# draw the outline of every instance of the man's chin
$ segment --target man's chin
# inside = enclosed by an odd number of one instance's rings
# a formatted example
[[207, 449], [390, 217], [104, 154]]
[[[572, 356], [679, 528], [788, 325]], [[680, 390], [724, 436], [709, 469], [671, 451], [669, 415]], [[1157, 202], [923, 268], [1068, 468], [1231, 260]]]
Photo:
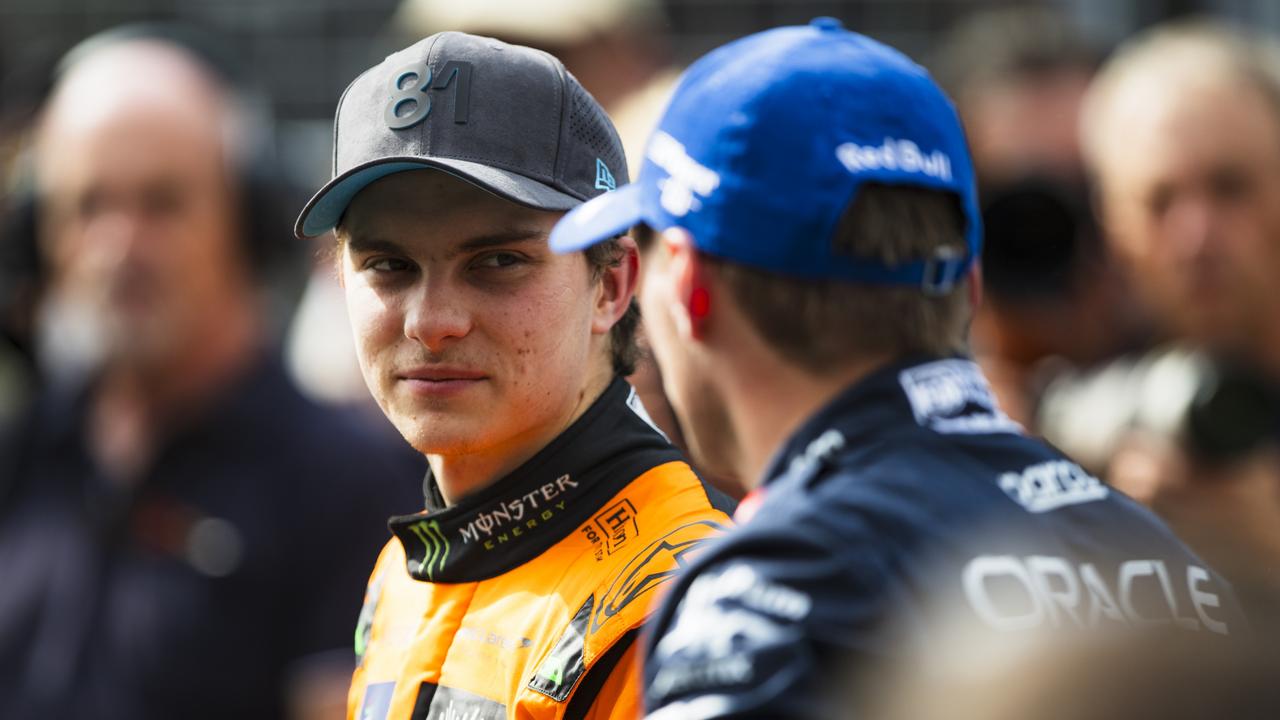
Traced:
[[457, 417], [434, 417], [429, 414], [419, 414], [411, 419], [400, 420], [395, 423], [401, 434], [414, 449], [423, 455], [460, 456], [474, 453], [486, 447], [483, 441], [483, 427], [478, 427]]

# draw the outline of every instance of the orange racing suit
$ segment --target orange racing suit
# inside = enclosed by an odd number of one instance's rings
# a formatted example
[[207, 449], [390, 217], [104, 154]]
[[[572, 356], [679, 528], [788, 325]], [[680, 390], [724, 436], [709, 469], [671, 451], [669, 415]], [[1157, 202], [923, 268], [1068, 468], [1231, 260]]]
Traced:
[[514, 472], [448, 508], [428, 476], [426, 512], [390, 520], [395, 537], [383, 549], [370, 581], [356, 633], [357, 667], [349, 697], [349, 717], [362, 720], [639, 717], [640, 679], [635, 639], [653, 604], [656, 589], [690, 558], [701, 542], [728, 523], [718, 492], [706, 489], [661, 434], [649, 424], [629, 384], [618, 378], [572, 426]]

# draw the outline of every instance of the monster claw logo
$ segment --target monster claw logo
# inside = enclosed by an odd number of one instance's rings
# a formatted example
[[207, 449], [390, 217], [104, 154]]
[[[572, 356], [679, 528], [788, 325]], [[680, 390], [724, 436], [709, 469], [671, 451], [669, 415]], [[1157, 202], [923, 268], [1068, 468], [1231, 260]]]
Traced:
[[630, 561], [612, 582], [592, 620], [591, 633], [596, 633], [606, 621], [635, 601], [669, 580], [678, 570], [691, 562], [693, 553], [703, 541], [712, 538], [725, 530], [724, 526], [708, 521], [697, 521], [679, 527], [647, 546]]
[[415, 574], [433, 580], [436, 573], [443, 570], [450, 551], [450, 543], [441, 530], [438, 520], [418, 522], [408, 528], [422, 542], [424, 549], [423, 559], [419, 561]]

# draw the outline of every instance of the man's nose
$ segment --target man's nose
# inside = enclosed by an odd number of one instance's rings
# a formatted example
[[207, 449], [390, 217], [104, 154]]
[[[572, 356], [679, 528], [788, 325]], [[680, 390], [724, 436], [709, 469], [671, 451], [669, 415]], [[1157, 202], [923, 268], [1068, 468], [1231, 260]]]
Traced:
[[1218, 211], [1207, 197], [1188, 197], [1175, 204], [1166, 219], [1172, 242], [1168, 250], [1178, 257], [1189, 258], [1200, 257], [1211, 251], [1218, 224]]
[[101, 213], [88, 220], [84, 227], [81, 242], [75, 244], [69, 251], [79, 254], [81, 264], [106, 269], [116, 267], [139, 250], [141, 235], [141, 225], [135, 215], [123, 209], [118, 209]]
[[404, 330], [405, 336], [420, 343], [430, 351], [434, 353], [443, 351], [452, 341], [466, 336], [471, 331], [473, 317], [460, 293], [443, 279], [427, 278], [412, 299], [405, 313]]

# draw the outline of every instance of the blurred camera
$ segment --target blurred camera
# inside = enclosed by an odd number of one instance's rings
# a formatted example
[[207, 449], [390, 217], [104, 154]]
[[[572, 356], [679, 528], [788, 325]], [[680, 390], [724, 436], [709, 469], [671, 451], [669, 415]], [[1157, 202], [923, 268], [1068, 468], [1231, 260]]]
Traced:
[[1118, 360], [1092, 372], [1059, 376], [1046, 387], [1038, 404], [1036, 420], [1043, 437], [1094, 471], [1103, 471], [1128, 431], [1140, 430], [1168, 438], [1201, 464], [1223, 464], [1244, 456], [1280, 435], [1280, 392], [1274, 382], [1249, 365], [1177, 347], [1150, 353], [1141, 357]]

